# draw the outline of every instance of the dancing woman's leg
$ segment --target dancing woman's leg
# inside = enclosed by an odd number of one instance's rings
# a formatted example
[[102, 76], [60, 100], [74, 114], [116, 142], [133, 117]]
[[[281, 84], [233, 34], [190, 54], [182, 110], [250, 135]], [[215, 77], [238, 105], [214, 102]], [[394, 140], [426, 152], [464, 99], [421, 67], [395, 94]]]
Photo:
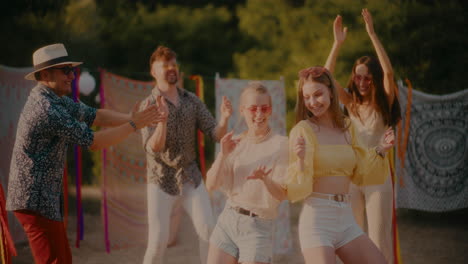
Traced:
[[365, 193], [366, 205], [366, 212], [368, 227], [368, 233], [369, 237], [376, 245], [385, 257], [388, 263], [394, 263], [393, 237], [392, 232], [393, 224], [392, 226], [393, 202], [393, 192], [391, 180], [389, 176], [387, 180], [383, 185], [370, 186], [366, 187]]

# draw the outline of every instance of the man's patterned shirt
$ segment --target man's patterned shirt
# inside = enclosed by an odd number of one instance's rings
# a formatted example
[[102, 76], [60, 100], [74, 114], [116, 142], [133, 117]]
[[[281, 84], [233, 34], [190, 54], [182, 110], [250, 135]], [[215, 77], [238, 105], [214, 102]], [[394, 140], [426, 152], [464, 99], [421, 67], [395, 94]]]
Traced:
[[63, 175], [67, 149], [68, 145], [75, 144], [88, 147], [92, 144], [94, 137], [93, 132], [90, 128], [96, 116], [96, 109], [87, 106], [82, 103], [76, 103], [67, 96], [59, 97], [49, 88], [39, 83], [31, 92], [20, 116], [11, 162], [7, 197], [7, 210], [31, 210], [51, 220], [62, 221], [63, 193]]

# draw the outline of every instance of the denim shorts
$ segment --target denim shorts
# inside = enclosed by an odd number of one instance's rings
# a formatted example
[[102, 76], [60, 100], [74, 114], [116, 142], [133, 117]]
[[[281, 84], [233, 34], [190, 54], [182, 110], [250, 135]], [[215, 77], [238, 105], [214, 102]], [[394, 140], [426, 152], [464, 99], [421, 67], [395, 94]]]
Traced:
[[236, 258], [240, 262], [260, 262], [271, 263], [272, 259], [272, 251], [273, 243], [272, 238], [273, 224], [273, 220], [256, 217], [247, 216], [239, 213], [233, 209], [226, 202], [226, 206], [219, 217], [210, 239], [210, 243], [230, 255]]
[[341, 247], [364, 234], [362, 230], [357, 224], [354, 218], [352, 210], [349, 202], [341, 202], [313, 197], [309, 197], [304, 201], [304, 205], [300, 216], [298, 229], [301, 248], [303, 250], [316, 247], [327, 246], [337, 249]]

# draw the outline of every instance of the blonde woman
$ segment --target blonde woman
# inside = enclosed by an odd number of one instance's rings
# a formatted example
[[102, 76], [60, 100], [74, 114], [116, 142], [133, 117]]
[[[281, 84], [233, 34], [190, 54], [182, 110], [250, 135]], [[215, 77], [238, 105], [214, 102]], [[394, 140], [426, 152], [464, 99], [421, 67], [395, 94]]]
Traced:
[[304, 204], [299, 221], [299, 237], [301, 247], [306, 263], [335, 263], [335, 253], [346, 263], [385, 263], [384, 257], [375, 245], [364, 233], [354, 220], [348, 190], [351, 182], [360, 185], [380, 184], [384, 177], [374, 177], [374, 173], [388, 170], [388, 162], [381, 157], [392, 147], [394, 136], [393, 131], [389, 130], [384, 133], [377, 148], [373, 149], [366, 149], [359, 146], [355, 140], [353, 128], [345, 117], [339, 106], [337, 93], [331, 73], [325, 67], [312, 67], [300, 71], [296, 113], [296, 124], [290, 134], [290, 149], [287, 192], [289, 199], [294, 202], [304, 199]]
[[212, 166], [208, 172], [206, 184], [208, 190], [220, 189], [227, 195], [228, 199], [225, 207], [219, 218], [211, 237], [208, 258], [208, 264], [251, 263], [271, 263], [273, 242], [272, 237], [274, 219], [277, 217], [277, 210], [281, 200], [286, 198], [285, 190], [282, 186], [286, 177], [287, 161], [287, 137], [278, 135], [271, 130], [269, 124], [269, 119], [272, 113], [272, 99], [266, 88], [260, 82], [252, 82], [242, 92], [240, 100], [240, 113], [247, 126], [248, 130], [236, 137], [230, 132], [221, 139], [221, 150]]
[[[362, 16], [365, 23], [367, 32], [376, 52], [378, 59], [370, 56], [365, 56], [357, 59], [352, 69], [347, 91], [338, 86], [339, 99], [344, 105], [349, 114], [350, 119], [357, 130], [357, 138], [362, 146], [373, 147], [378, 145], [381, 134], [390, 127], [394, 127], [401, 118], [400, 107], [395, 91], [395, 86], [392, 66], [388, 56], [374, 29], [372, 16], [367, 9], [362, 9]], [[392, 237], [393, 189], [390, 174], [387, 170], [379, 173], [385, 173], [376, 177], [386, 177], [382, 184], [371, 186], [359, 186], [351, 185], [352, 206], [357, 223], [366, 231], [371, 239], [383, 253], [389, 263], [394, 263], [394, 253]], [[341, 15], [334, 20], [334, 43], [325, 66], [333, 73], [338, 53], [346, 38], [347, 29], [343, 28]]]

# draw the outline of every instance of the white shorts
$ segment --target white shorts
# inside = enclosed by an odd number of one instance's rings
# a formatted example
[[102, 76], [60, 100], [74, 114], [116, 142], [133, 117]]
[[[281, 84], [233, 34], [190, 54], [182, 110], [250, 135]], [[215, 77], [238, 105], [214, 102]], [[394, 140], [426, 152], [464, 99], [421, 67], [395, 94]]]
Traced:
[[304, 205], [299, 220], [299, 226], [298, 226], [300, 245], [302, 250], [317, 247], [328, 246], [337, 249], [341, 247], [365, 233], [362, 230], [357, 224], [354, 218], [352, 210], [349, 202], [341, 202], [313, 197], [309, 197], [304, 201]]
[[214, 245], [226, 253], [236, 258], [240, 263], [245, 262], [261, 262], [270, 263], [272, 260], [272, 254], [273, 242], [272, 238], [273, 226], [273, 219], [266, 219], [244, 215], [237, 212], [227, 204], [220, 216], [210, 239], [210, 243]]

